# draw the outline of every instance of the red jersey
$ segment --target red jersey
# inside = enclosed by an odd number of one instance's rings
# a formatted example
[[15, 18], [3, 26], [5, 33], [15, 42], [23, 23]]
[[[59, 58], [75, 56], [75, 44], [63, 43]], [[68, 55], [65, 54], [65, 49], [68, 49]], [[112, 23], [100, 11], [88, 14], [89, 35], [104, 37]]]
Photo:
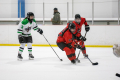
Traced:
[[[57, 39], [57, 43], [63, 42], [67, 44], [68, 44], [73, 42], [73, 38], [75, 41], [76, 39], [74, 39], [72, 33], [70, 32], [68, 26], [70, 24], [67, 24], [66, 28], [62, 30], [59, 34]], [[83, 23], [85, 26], [89, 26], [88, 25], [86, 21], [84, 17], [83, 19], [81, 16], [81, 20], [80, 24], [78, 24], [74, 21], [71, 23], [74, 23], [76, 27], [76, 29], [74, 33], [73, 33], [76, 37], [80, 37], [81, 35], [81, 31]]]
[[81, 31], [83, 23], [85, 26], [89, 26], [87, 23], [85, 18], [81, 17], [81, 21], [80, 24], [78, 24], [74, 21], [71, 23], [74, 23], [76, 27], [76, 31], [72, 34], [74, 34], [78, 37], [82, 36], [81, 35]]
[[68, 27], [68, 24], [67, 27], [59, 33], [57, 40], [57, 43], [64, 42], [66, 44], [70, 44], [74, 47], [76, 46], [73, 46], [77, 43], [74, 43], [78, 41], [74, 38], [74, 37], [72, 33], [70, 31]]
[[72, 42], [72, 34], [69, 30], [68, 28], [68, 24], [67, 27], [60, 32], [57, 39], [57, 43], [62, 42], [66, 43], [67, 44]]

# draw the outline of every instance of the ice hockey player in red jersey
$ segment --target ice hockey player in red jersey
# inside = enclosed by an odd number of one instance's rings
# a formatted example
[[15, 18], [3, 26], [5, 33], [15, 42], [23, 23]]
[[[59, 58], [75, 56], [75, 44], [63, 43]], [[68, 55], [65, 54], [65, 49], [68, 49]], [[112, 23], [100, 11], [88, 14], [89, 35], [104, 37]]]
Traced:
[[66, 28], [59, 33], [57, 40], [57, 44], [60, 49], [66, 52], [66, 54], [68, 58], [72, 63], [76, 63], [76, 59], [75, 50], [77, 46], [76, 42], [77, 44], [77, 40], [78, 39], [74, 38], [73, 33], [75, 32], [76, 28], [74, 23], [69, 23]]
[[78, 40], [82, 39], [79, 44], [81, 47], [82, 45], [82, 52], [84, 57], [88, 57], [88, 54], [86, 54], [86, 49], [84, 43], [85, 40], [86, 42], [86, 38], [85, 37], [81, 35], [82, 26], [84, 23], [85, 27], [85, 29], [87, 33], [90, 29], [89, 25], [87, 24], [86, 19], [82, 17], [78, 14], [76, 14], [75, 16], [75, 20], [71, 23], [74, 23], [76, 27], [76, 29], [74, 33], [73, 33], [76, 38], [77, 36], [77, 40]]
[[85, 40], [86, 42], [86, 38], [81, 35], [82, 26], [84, 23], [85, 27], [85, 29], [87, 33], [90, 29], [89, 25], [87, 24], [86, 19], [82, 17], [78, 14], [75, 15], [75, 20], [72, 22], [74, 23], [76, 27], [76, 30], [73, 34], [77, 37], [78, 41], [80, 39], [82, 39], [79, 44], [80, 45], [82, 46], [82, 52], [84, 57], [88, 57], [88, 55], [86, 53], [86, 49], [84, 43]]

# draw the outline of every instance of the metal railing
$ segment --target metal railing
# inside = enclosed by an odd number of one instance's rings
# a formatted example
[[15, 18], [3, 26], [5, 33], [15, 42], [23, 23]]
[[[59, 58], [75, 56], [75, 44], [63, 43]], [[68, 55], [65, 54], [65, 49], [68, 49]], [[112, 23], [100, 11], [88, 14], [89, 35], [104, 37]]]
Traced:
[[[45, 24], [45, 20], [46, 16], [45, 18], [45, 13], [49, 13], [50, 12], [45, 12], [46, 6], [44, 5], [48, 4], [52, 4], [50, 5], [57, 4], [61, 4], [61, 7], [63, 3], [64, 4], [66, 5], [66, 9], [67, 9], [65, 13], [67, 20], [65, 21], [69, 22], [70, 18], [69, 20], [70, 16], [72, 18], [74, 18], [74, 16], [79, 7], [79, 5], [77, 9], [75, 9], [76, 4], [80, 5], [79, 4], [79, 3], [82, 4], [82, 3], [89, 4], [89, 6], [91, 10], [91, 11], [87, 13], [92, 15], [90, 16], [92, 19], [92, 23], [93, 25], [95, 20], [93, 20], [97, 17], [95, 17], [96, 13], [95, 15], [96, 9], [94, 8], [96, 8], [95, 4], [98, 3], [105, 3], [107, 6], [107, 1], [105, 2], [76, 2], [73, 0], [72, 1], [72, 2], [58, 3], [44, 3], [46, 2], [40, 3], [25, 3], [28, 4], [38, 4], [42, 5], [42, 9], [44, 10], [40, 10], [41, 12], [42, 11], [43, 25]], [[120, 0], [118, 0], [113, 2], [119, 3], [117, 4], [118, 6], [119, 7], [115, 8], [118, 13], [116, 14], [118, 14], [116, 18], [118, 18], [118, 23], [117, 21], [118, 25], [120, 25], [119, 21], [120, 23], [119, 17], [120, 19]], [[20, 7], [19, 11], [20, 9], [19, 13], [20, 11], [19, 17], [20, 15], [20, 22], [21, 20], [21, 2], [19, 7]], [[83, 6], [81, 7], [85, 7], [87, 6]], [[110, 2], [109, 0], [108, 2]], [[0, 4], [2, 4], [1, 2]], [[38, 9], [39, 11], [39, 7]], [[59, 7], [58, 8], [59, 10]]]

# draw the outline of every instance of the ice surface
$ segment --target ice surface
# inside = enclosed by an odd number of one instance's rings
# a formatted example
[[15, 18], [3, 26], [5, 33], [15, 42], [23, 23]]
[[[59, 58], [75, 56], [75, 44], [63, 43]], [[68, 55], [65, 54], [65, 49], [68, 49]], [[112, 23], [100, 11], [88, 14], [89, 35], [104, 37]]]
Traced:
[[[62, 62], [60, 61], [50, 47], [33, 47], [33, 54], [35, 57], [35, 59], [33, 60], [29, 60], [28, 57], [28, 53], [27, 48], [26, 46], [22, 55], [23, 57], [23, 61], [17, 61], [17, 57], [19, 46], [0, 46], [0, 80], [120, 80], [120, 78], [116, 77], [115, 75], [116, 73], [120, 73], [120, 59], [114, 56], [112, 52], [112, 48], [87, 48], [87, 54], [88, 54], [90, 59], [94, 62], [98, 62], [100, 64], [96, 66], [91, 65], [91, 64], [88, 59], [84, 59], [84, 58], [81, 52], [79, 60], [82, 62], [75, 65], [71, 64], [69, 60], [67, 58], [65, 52], [60, 50], [58, 47], [54, 47], [54, 48], [57, 53], [63, 60]], [[76, 54], [78, 54], [79, 50], [76, 50]]]

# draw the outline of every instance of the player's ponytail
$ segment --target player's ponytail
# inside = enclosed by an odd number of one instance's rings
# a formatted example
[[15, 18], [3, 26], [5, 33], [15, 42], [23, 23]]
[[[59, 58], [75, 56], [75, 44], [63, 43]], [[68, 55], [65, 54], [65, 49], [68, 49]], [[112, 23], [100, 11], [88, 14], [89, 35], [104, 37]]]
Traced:
[[29, 18], [25, 17], [24, 20]]

